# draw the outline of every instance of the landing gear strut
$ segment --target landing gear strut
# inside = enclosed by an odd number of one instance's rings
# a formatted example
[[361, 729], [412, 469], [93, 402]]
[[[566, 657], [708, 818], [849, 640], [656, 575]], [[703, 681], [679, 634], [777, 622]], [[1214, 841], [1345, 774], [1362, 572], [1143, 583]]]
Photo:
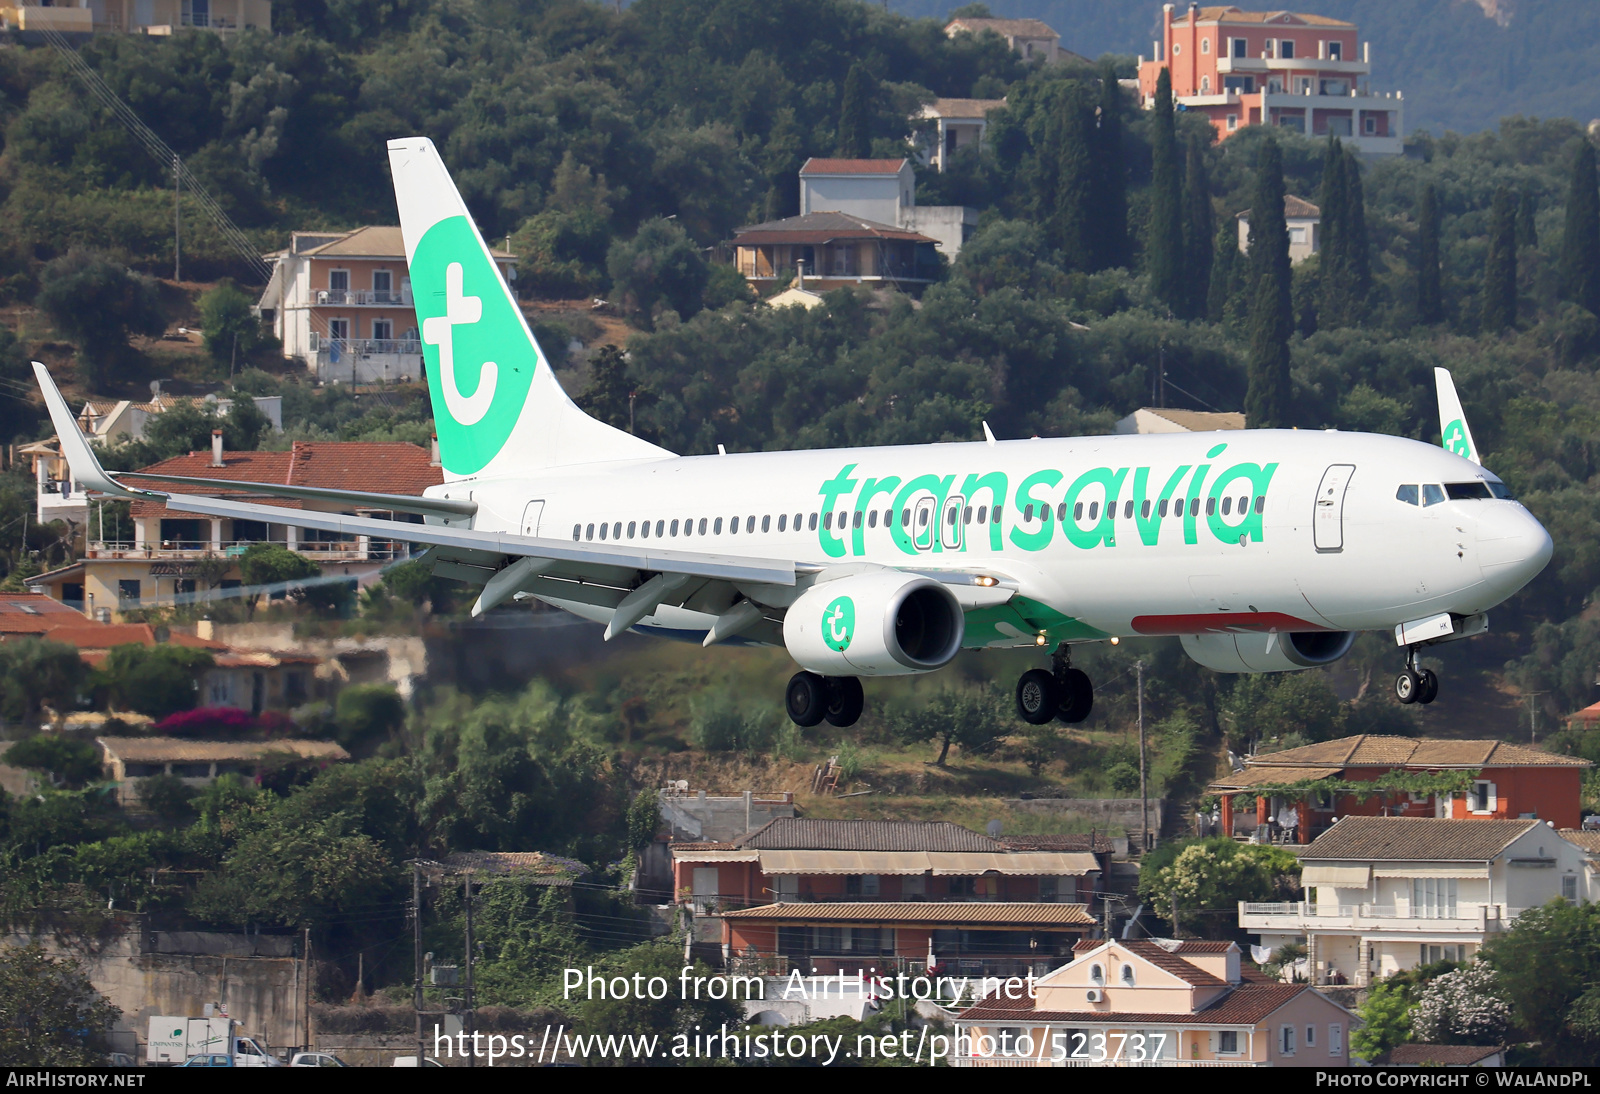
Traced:
[[1069, 646], [1062, 642], [1052, 657], [1052, 670], [1032, 669], [1022, 674], [1016, 689], [1016, 703], [1018, 715], [1029, 724], [1042, 725], [1055, 718], [1067, 724], [1076, 724], [1085, 720], [1093, 709], [1093, 685], [1086, 673], [1071, 667]]
[[824, 720], [835, 727], [848, 728], [858, 721], [864, 709], [864, 692], [859, 679], [854, 677], [826, 677], [803, 670], [793, 676], [787, 686], [785, 696], [786, 713], [796, 725], [806, 728], [816, 726]]
[[1426, 705], [1434, 701], [1438, 694], [1439, 682], [1435, 673], [1427, 669], [1419, 668], [1417, 661], [1417, 646], [1407, 647], [1407, 658], [1406, 667], [1396, 678], [1394, 686], [1397, 699], [1403, 704], [1416, 703]]

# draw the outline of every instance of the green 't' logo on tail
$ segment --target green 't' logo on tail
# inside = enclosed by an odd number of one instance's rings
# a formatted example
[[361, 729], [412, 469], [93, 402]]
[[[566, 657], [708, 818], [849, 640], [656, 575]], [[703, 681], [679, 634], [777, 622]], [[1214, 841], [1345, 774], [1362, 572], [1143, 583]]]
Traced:
[[444, 465], [454, 474], [473, 474], [489, 463], [509, 438], [524, 407], [539, 358], [501, 284], [500, 275], [484, 252], [465, 217], [457, 215], [435, 224], [419, 242], [409, 268]]
[[846, 651], [852, 641], [855, 622], [855, 612], [852, 598], [842, 595], [830, 603], [825, 610], [822, 619], [823, 636], [826, 646], [838, 652]]
[[1473, 455], [1467, 436], [1463, 420], [1458, 418], [1454, 420], [1445, 428], [1442, 438], [1442, 444], [1445, 449], [1464, 458], [1471, 459]]

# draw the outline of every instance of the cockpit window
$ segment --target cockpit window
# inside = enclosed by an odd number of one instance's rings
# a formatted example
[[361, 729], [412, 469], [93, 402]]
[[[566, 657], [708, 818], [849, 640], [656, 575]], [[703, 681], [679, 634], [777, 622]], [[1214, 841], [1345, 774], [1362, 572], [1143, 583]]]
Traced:
[[1510, 490], [1504, 483], [1498, 482], [1491, 482], [1487, 484], [1491, 493], [1494, 498], [1504, 500], [1513, 500], [1513, 496]]
[[1492, 497], [1488, 484], [1482, 481], [1446, 484], [1445, 488], [1449, 498], [1453, 500], [1463, 500], [1488, 499]]
[[1444, 488], [1439, 485], [1430, 483], [1422, 485], [1423, 506], [1427, 507], [1443, 503], [1446, 499]]
[[1405, 484], [1398, 487], [1395, 499], [1403, 503], [1415, 506], [1419, 503], [1419, 487], [1415, 484]]

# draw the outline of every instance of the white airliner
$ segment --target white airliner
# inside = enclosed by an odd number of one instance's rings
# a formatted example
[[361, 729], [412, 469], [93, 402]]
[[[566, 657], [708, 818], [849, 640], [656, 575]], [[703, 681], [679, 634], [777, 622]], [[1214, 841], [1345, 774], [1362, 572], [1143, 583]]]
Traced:
[[[430, 140], [392, 140], [389, 151], [446, 480], [419, 497], [255, 484], [261, 495], [328, 500], [421, 516], [415, 525], [303, 510], [295, 522], [314, 529], [423, 543], [435, 573], [483, 586], [474, 614], [514, 599], [536, 599], [605, 625], [607, 639], [630, 629], [715, 643], [735, 641], [784, 646], [801, 668], [786, 687], [786, 710], [797, 724], [851, 726], [863, 710], [861, 678], [936, 672], [964, 648], [1052, 648], [1052, 668], [1026, 671], [1017, 686], [1018, 714], [1031, 723], [1082, 721], [1093, 705], [1091, 681], [1069, 663], [1072, 645], [1131, 636], [1177, 636], [1195, 661], [1221, 672], [1286, 671], [1326, 665], [1345, 655], [1359, 630], [1390, 630], [1407, 654], [1395, 691], [1402, 702], [1431, 702], [1439, 684], [1415, 659], [1418, 648], [1483, 632], [1489, 611], [1539, 574], [1553, 552], [1548, 532], [1480, 463], [1448, 373], [1437, 370], [1444, 450], [1410, 440], [1362, 433], [1271, 430], [995, 441], [969, 443], [681, 457], [585, 416], [562, 391]], [[166, 493], [128, 488], [100, 467], [47, 371], [34, 365], [75, 479], [107, 496], [166, 499]], [[281, 508], [182, 493], [181, 509], [226, 518], [281, 521]], [[239, 488], [239, 482], [173, 478], [190, 486]]]

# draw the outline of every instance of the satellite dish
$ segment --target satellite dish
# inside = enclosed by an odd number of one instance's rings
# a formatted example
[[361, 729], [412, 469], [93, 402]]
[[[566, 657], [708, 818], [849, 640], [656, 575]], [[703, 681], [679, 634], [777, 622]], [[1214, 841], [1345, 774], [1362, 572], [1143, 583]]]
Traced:
[[996, 819], [989, 821], [986, 827], [986, 831], [989, 837], [993, 839], [999, 839], [1003, 830], [1002, 820]]

